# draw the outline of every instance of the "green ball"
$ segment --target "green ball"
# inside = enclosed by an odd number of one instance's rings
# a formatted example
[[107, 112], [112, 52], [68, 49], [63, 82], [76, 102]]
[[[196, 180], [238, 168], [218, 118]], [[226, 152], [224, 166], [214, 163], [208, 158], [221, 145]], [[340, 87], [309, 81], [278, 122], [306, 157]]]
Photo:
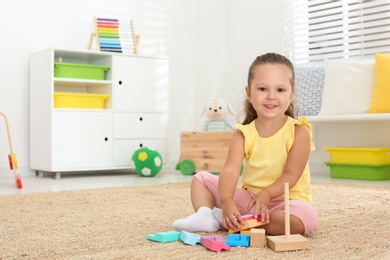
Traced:
[[137, 149], [132, 156], [132, 160], [134, 164], [136, 173], [140, 176], [145, 177], [153, 177], [158, 174], [158, 173], [162, 168], [162, 157], [159, 152], [150, 149], [146, 147], [145, 147]]

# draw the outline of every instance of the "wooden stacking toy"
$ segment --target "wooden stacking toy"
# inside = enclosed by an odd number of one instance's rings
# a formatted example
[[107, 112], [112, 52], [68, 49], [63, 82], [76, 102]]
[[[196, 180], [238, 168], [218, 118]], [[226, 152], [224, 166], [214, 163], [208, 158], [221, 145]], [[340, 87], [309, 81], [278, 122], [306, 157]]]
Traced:
[[284, 191], [285, 213], [285, 235], [275, 236], [267, 236], [267, 243], [268, 247], [269, 247], [275, 251], [284, 251], [293, 250], [308, 249], [310, 246], [310, 241], [303, 236], [299, 234], [295, 234], [291, 235], [290, 232], [290, 221], [289, 198], [289, 184], [285, 182], [284, 187]]

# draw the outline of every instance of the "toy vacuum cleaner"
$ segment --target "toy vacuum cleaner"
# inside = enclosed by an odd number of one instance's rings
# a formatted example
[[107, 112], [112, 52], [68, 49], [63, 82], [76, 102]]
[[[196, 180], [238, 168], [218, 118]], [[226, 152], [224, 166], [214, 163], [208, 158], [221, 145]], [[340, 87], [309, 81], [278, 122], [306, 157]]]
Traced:
[[15, 181], [17, 185], [18, 188], [22, 188], [22, 181], [20, 175], [19, 176], [16, 172], [17, 167], [18, 169], [18, 162], [17, 164], [16, 154], [13, 153], [9, 127], [7, 117], [1, 111], [0, 114], [4, 119], [5, 120], [7, 133], [8, 137], [10, 153], [8, 156], [9, 163], [11, 171], [12, 170], [13, 170]]

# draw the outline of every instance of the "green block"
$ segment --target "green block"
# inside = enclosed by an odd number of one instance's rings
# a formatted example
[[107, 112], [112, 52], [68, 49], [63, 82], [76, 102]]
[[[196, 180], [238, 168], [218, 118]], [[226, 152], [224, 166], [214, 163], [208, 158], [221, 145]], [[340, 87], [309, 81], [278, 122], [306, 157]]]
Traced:
[[174, 231], [169, 231], [167, 232], [161, 232], [153, 234], [146, 235], [146, 239], [159, 242], [163, 242], [163, 243], [176, 241], [180, 240], [180, 233], [182, 232]]

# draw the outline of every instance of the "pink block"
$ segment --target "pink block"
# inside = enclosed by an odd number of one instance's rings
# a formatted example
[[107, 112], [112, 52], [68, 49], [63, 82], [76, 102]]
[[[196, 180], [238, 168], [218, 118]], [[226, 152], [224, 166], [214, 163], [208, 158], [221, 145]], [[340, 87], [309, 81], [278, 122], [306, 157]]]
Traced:
[[204, 240], [206, 239], [210, 239], [214, 241], [222, 242], [223, 240], [222, 236], [218, 236], [217, 235], [213, 236], [202, 236], [200, 239], [200, 244], [203, 245], [204, 245]]
[[243, 220], [246, 221], [252, 219], [254, 219], [254, 215], [252, 214], [248, 214], [246, 215], [242, 215]]
[[[250, 220], [255, 218], [253, 214], [245, 214], [247, 215], [243, 215], [242, 217], [244, 221]], [[257, 220], [257, 222], [261, 222], [261, 215], [258, 215]]]
[[209, 238], [205, 238], [204, 240], [203, 238], [203, 246], [215, 252], [220, 252], [223, 250], [230, 251], [231, 249], [231, 247], [222, 242], [213, 240]]

